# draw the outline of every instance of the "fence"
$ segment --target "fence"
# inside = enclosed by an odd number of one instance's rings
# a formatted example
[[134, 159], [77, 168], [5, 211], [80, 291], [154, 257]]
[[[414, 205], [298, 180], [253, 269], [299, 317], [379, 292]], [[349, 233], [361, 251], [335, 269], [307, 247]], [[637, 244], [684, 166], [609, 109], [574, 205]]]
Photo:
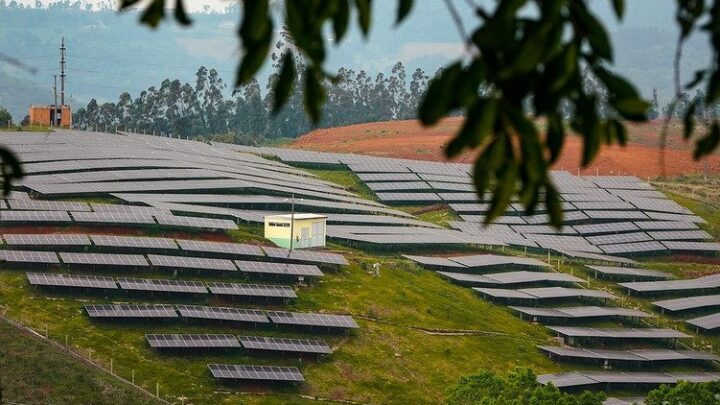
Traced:
[[107, 374], [120, 382], [128, 385], [145, 395], [163, 404], [170, 405], [174, 405], [173, 403], [163, 399], [160, 396], [160, 385], [156, 381], [156, 391], [153, 393], [136, 384], [134, 370], [131, 374], [131, 379], [129, 380], [121, 376], [114, 372], [114, 360], [110, 357], [109, 369], [97, 358], [93, 359], [90, 350], [85, 356], [81, 351], [72, 349], [68, 343], [68, 335], [65, 335], [65, 340], [64, 344], [51, 339], [49, 335], [47, 325], [45, 325], [44, 334], [38, 332], [34, 329], [24, 324], [22, 317], [19, 321], [11, 319], [4, 313], [0, 315], [0, 320], [4, 321], [13, 326], [42, 340], [50, 345], [54, 348], [74, 358], [91, 367]]

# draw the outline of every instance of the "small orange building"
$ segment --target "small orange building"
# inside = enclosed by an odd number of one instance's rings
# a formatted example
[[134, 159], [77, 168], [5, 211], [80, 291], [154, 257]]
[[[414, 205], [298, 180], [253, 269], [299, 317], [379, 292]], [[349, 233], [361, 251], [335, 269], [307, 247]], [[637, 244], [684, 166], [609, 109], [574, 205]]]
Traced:
[[70, 128], [72, 124], [72, 113], [69, 105], [60, 106], [57, 108], [53, 105], [31, 105], [29, 109], [29, 119], [31, 125], [56, 126], [57, 127]]

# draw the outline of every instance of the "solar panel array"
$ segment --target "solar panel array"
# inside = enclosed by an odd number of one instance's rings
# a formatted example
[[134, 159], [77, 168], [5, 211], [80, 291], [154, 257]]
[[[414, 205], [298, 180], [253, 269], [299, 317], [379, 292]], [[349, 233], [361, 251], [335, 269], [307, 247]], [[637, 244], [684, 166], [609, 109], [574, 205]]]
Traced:
[[676, 384], [681, 381], [695, 382], [695, 383], [715, 381], [720, 380], [720, 373], [702, 372], [630, 372], [608, 371], [597, 372], [589, 371], [583, 371], [581, 372], [572, 372], [553, 374], [539, 375], [537, 378], [538, 382], [545, 385], [551, 383], [556, 387], [561, 389], [579, 387], [590, 387], [599, 385], [612, 384], [615, 386], [622, 385], [638, 385], [645, 386], [649, 385]]
[[[480, 238], [484, 236], [490, 240], [481, 239], [483, 244], [501, 246], [505, 244], [547, 249], [627, 256], [632, 255], [649, 255], [661, 252], [682, 251], [712, 253], [720, 251], [720, 245], [701, 243], [711, 239], [710, 235], [697, 230], [696, 223], [704, 221], [656, 190], [649, 184], [633, 176], [575, 176], [567, 172], [552, 172], [551, 176], [560, 192], [564, 213], [565, 227], [561, 232], [548, 227], [533, 227], [528, 225], [543, 225], [548, 223], [548, 217], [541, 205], [536, 215], [525, 215], [521, 204], [514, 204], [494, 223], [513, 225], [506, 234], [490, 234], [481, 229], [473, 229], [464, 225], [453, 225], [459, 231]], [[384, 203], [408, 205], [446, 203], [466, 221], [481, 223], [489, 209], [488, 201], [478, 202], [472, 186], [472, 166], [465, 164], [414, 161], [410, 160], [303, 151], [291, 151], [278, 148], [262, 148], [244, 147], [241, 151], [275, 156], [288, 163], [322, 163], [344, 166], [354, 172]], [[382, 244], [424, 244], [431, 243], [421, 238], [410, 238], [399, 233], [371, 237], [346, 228], [342, 233], [336, 232], [330, 236], [347, 241]], [[468, 243], [469, 237], [460, 237], [447, 240], [443, 243]], [[580, 235], [576, 238], [548, 238], [549, 235], [571, 235]], [[637, 231], [665, 229], [669, 232], [649, 234]], [[699, 244], [687, 244], [694, 241]]]
[[305, 379], [297, 368], [293, 367], [262, 366], [246, 365], [235, 365], [209, 364], [208, 367], [213, 377], [218, 379], [231, 380], [273, 381], [290, 382], [303, 382]]

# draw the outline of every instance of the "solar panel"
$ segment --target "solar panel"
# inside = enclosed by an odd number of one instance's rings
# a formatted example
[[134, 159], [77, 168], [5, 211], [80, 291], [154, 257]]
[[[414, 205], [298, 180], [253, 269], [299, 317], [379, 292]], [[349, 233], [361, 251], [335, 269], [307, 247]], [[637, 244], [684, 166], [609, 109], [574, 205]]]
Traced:
[[560, 249], [554, 249], [558, 252], [564, 255], [569, 257], [590, 260], [597, 262], [602, 262], [619, 263], [634, 266], [639, 264], [635, 261], [634, 260], [622, 257], [607, 255], [576, 251]]
[[241, 272], [248, 273], [267, 274], [284, 275], [313, 277], [319, 277], [324, 275], [317, 266], [313, 265], [292, 264], [267, 262], [241, 261], [236, 260], [235, 263]]
[[693, 279], [662, 281], [635, 282], [621, 283], [619, 285], [629, 290], [641, 293], [668, 292], [693, 291], [720, 288], [720, 274], [712, 274], [714, 275], [705, 276]]
[[60, 262], [55, 252], [37, 251], [24, 251], [0, 250], [0, 261], [19, 263], [32, 263], [55, 264], [59, 264]]
[[88, 315], [92, 318], [177, 318], [178, 316], [173, 306], [167, 305], [139, 305], [120, 304], [116, 305], [87, 305], [84, 307]]
[[668, 221], [640, 221], [633, 223], [638, 227], [643, 230], [673, 230], [677, 231], [682, 230], [693, 230], [698, 229], [698, 225], [692, 222]]
[[658, 372], [615, 372], [609, 371], [595, 372], [583, 371], [581, 372], [572, 372], [553, 374], [539, 375], [536, 380], [543, 385], [552, 383], [556, 388], [584, 387], [611, 383], [614, 384], [628, 384], [632, 385], [645, 384], [659, 385], [664, 384], [675, 384], [680, 381], [699, 382], [708, 382], [720, 379], [720, 373], [696, 372], [670, 372], [666, 373]]
[[246, 256], [265, 256], [261, 248], [257, 246], [246, 244], [219, 242], [192, 240], [178, 240], [178, 243], [182, 249], [186, 251], [212, 253], [216, 253]]
[[229, 220], [208, 218], [203, 218], [183, 216], [165, 215], [154, 215], [160, 225], [196, 228], [211, 229], [232, 230], [237, 229], [237, 225], [233, 221]]
[[45, 200], [21, 199], [11, 200], [9, 202], [10, 208], [14, 210], [25, 210], [30, 211], [34, 210], [45, 211], [88, 211], [90, 210], [87, 204], [82, 202], [51, 201]]
[[332, 350], [325, 342], [317, 340], [295, 339], [279, 338], [256, 336], [239, 336], [238, 339], [244, 348], [248, 350], [273, 351], [302, 353], [319, 354], [331, 354]]
[[688, 338], [691, 336], [674, 329], [662, 328], [602, 328], [580, 327], [548, 326], [549, 329], [562, 336], [580, 338], [596, 338], [619, 339], [665, 339]]
[[537, 301], [545, 299], [580, 298], [614, 299], [614, 295], [604, 291], [559, 287], [532, 288], [512, 290], [513, 289], [485, 288], [473, 287], [474, 290], [491, 299], [504, 299], [530, 301]]
[[188, 269], [222, 271], [237, 271], [237, 269], [231, 260], [196, 257], [175, 256], [165, 255], [156, 255], [152, 254], [147, 256], [153, 266], [164, 267]]
[[129, 290], [153, 292], [191, 293], [192, 294], [207, 294], [208, 292], [203, 283], [193, 281], [173, 280], [146, 279], [134, 278], [127, 278], [123, 277], [118, 279], [118, 283], [123, 290]]
[[273, 311], [268, 311], [267, 314], [271, 321], [276, 324], [286, 325], [307, 326], [312, 326], [334, 328], [357, 328], [359, 327], [352, 317], [341, 315], [335, 315], [312, 313], [304, 313]]
[[67, 212], [63, 211], [3, 211], [0, 217], [0, 222], [55, 222], [70, 222], [71, 219]]
[[119, 248], [148, 249], [177, 250], [178, 248], [174, 240], [170, 238], [150, 237], [120, 236], [110, 235], [89, 235], [95, 246]]
[[220, 307], [213, 307], [189, 305], [178, 305], [177, 308], [181, 316], [185, 318], [189, 318], [210, 320], [231, 321], [257, 323], [269, 323], [269, 320], [265, 312], [260, 310]]
[[620, 254], [643, 253], [665, 251], [668, 249], [660, 243], [655, 241], [649, 241], [645, 242], [626, 243], [602, 245], [601, 248], [605, 253], [612, 254]]
[[148, 267], [148, 263], [144, 256], [140, 255], [103, 253], [86, 253], [58, 252], [63, 263], [67, 264], [82, 265], [95, 265], [118, 266]]
[[710, 240], [714, 238], [710, 234], [703, 230], [688, 230], [686, 231], [653, 231], [648, 233], [653, 239], [666, 241], [676, 240], [680, 241], [685, 240]]
[[72, 216], [74, 221], [80, 223], [111, 224], [137, 224], [144, 225], [156, 223], [151, 215], [143, 213], [127, 212], [120, 213], [110, 212], [73, 212]]
[[584, 281], [566, 273], [534, 272], [522, 271], [480, 275], [474, 274], [446, 272], [439, 271], [438, 274], [458, 284], [479, 286], [484, 285], [491, 286], [493, 285], [504, 286], [535, 283], [551, 283], [555, 284], [562, 283], [576, 283]]
[[212, 294], [221, 295], [237, 296], [258, 297], [286, 298], [291, 299], [297, 298], [297, 295], [291, 287], [282, 285], [269, 285], [247, 284], [225, 283], [212, 282], [207, 284]]
[[649, 211], [645, 214], [651, 219], [661, 221], [674, 221], [686, 223], [688, 222], [693, 223], [707, 223], [704, 219], [698, 216], [694, 215], [674, 214], [672, 213], [656, 212]]
[[590, 242], [596, 245], [621, 244], [624, 244], [636, 242], [644, 242], [654, 240], [649, 235], [643, 232], [633, 232], [629, 233], [618, 233], [593, 236], [587, 236], [586, 239]]
[[465, 268], [466, 266], [451, 260], [449, 258], [429, 256], [401, 255], [404, 257], [417, 263], [421, 264], [425, 266], [434, 267], [446, 267], [461, 268]]
[[630, 222], [612, 222], [610, 223], [589, 224], [575, 225], [573, 227], [576, 232], [582, 235], [613, 234], [614, 233], [628, 231], [634, 231], [639, 229], [638, 226]]
[[65, 287], [91, 288], [98, 289], [117, 289], [117, 285], [113, 279], [109, 277], [92, 276], [72, 275], [45, 273], [34, 273], [28, 272], [26, 274], [28, 281], [31, 285], [42, 286]]
[[605, 307], [591, 306], [569, 307], [545, 308], [510, 306], [509, 308], [528, 316], [534, 317], [560, 319], [606, 318], [617, 317], [629, 317], [638, 318], [653, 317], [648, 313], [638, 310], [616, 307]]
[[596, 276], [639, 280], [667, 279], [673, 277], [672, 275], [660, 271], [623, 267], [600, 266], [592, 265], [586, 265], [589, 269], [593, 270]]
[[588, 349], [569, 347], [545, 346], [538, 346], [539, 349], [557, 358], [566, 359], [599, 360], [616, 361], [627, 361], [644, 363], [648, 363], [662, 361], [715, 361], [720, 360], [720, 356], [711, 353], [689, 350], [650, 349], [630, 350], [612, 350]]
[[208, 367], [214, 378], [229, 380], [244, 380], [267, 381], [300, 382], [305, 381], [303, 376], [297, 368], [293, 367], [260, 366], [246, 365], [237, 365], [209, 364]]
[[685, 251], [715, 252], [720, 252], [720, 243], [712, 242], [698, 242], [676, 241], [663, 241], [662, 243], [668, 250]]
[[652, 304], [666, 311], [675, 312], [698, 309], [703, 308], [720, 306], [720, 295], [705, 295], [703, 296], [696, 296], [665, 300], [655, 301]]
[[340, 265], [347, 265], [348, 263], [346, 259], [340, 254], [325, 252], [320, 252], [309, 250], [294, 250], [290, 251], [282, 248], [269, 247], [263, 246], [262, 248], [268, 256], [272, 258], [292, 260], [314, 263]]
[[517, 266], [540, 267], [551, 267], [550, 265], [539, 260], [531, 258], [526, 258], [511, 256], [505, 256], [489, 254], [484, 254], [482, 255], [458, 256], [448, 258], [449, 260], [471, 268], [476, 268], [498, 266]]
[[712, 314], [692, 319], [685, 321], [689, 324], [697, 328], [702, 329], [707, 331], [714, 330], [720, 328], [720, 313]]
[[8, 245], [41, 246], [90, 246], [90, 241], [86, 235], [68, 234], [4, 234], [3, 237]]
[[211, 334], [146, 334], [145, 336], [150, 347], [157, 349], [208, 349], [221, 348], [225, 349], [232, 348], [240, 348], [241, 346], [237, 338], [233, 335]]

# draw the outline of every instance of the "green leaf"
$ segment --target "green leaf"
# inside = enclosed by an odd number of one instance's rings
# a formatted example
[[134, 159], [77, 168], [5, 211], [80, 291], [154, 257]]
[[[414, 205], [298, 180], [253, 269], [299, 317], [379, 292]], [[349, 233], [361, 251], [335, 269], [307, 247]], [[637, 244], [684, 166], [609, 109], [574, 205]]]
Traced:
[[501, 173], [494, 191], [489, 211], [486, 215], [484, 223], [488, 224], [504, 213], [509, 205], [516, 189], [517, 173], [518, 175], [517, 167], [514, 162], [507, 162], [505, 166], [501, 169]]
[[695, 116], [699, 101], [701, 100], [696, 100], [690, 104], [685, 113], [683, 120], [683, 135], [684, 139], [689, 139], [694, 131], [695, 125]]
[[371, 22], [371, 0], [355, 0], [356, 6], [358, 13], [358, 22], [360, 26], [363, 36], [367, 37], [369, 33]]
[[450, 158], [454, 157], [461, 153], [465, 147], [478, 147], [492, 130], [497, 116], [497, 102], [493, 99], [478, 99], [468, 112], [467, 117], [463, 126], [460, 131], [448, 145], [446, 149], [446, 155]]
[[563, 224], [563, 213], [562, 204], [560, 200], [560, 196], [555, 187], [552, 183], [548, 181], [545, 184], [546, 193], [545, 198], [545, 203], [549, 216], [550, 224], [557, 229], [561, 229]]
[[712, 153], [720, 144], [720, 125], [718, 121], [714, 121], [708, 134], [697, 142], [695, 151], [694, 152], [694, 159], [698, 160], [699, 159]]
[[336, 45], [338, 45], [346, 33], [348, 27], [350, 15], [350, 8], [348, 2], [350, 0], [337, 0], [337, 8], [335, 13], [333, 16], [333, 28], [335, 37], [335, 41]]
[[618, 19], [622, 20], [624, 16], [625, 12], [625, 1], [623, 0], [612, 0], [613, 8]]
[[275, 84], [274, 93], [273, 108], [272, 113], [275, 114], [278, 112], [288, 99], [292, 91], [296, 74], [296, 72], [294, 56], [291, 51], [287, 51], [284, 55], [281, 64], [281, 70], [277, 81]]
[[305, 94], [304, 101], [305, 107], [313, 123], [316, 124], [321, 120], [322, 105], [325, 101], [326, 95], [325, 89], [319, 79], [319, 73], [311, 67], [307, 67], [305, 74]]
[[0, 177], [2, 180], [0, 183], [2, 196], [6, 196], [10, 193], [12, 185], [12, 181], [21, 179], [24, 175], [24, 173], [20, 162], [13, 152], [3, 147], [0, 147]]
[[583, 134], [585, 135], [582, 159], [582, 166], [585, 167], [590, 164], [597, 154], [600, 148], [601, 142], [599, 131], [599, 127], [600, 126], [596, 125], [588, 129], [590, 130]]
[[143, 23], [155, 28], [159, 23], [165, 16], [164, 10], [165, 0], [152, 0], [150, 4], [146, 8], [141, 17], [140, 21]]
[[244, 2], [243, 16], [239, 31], [240, 36], [244, 52], [236, 78], [236, 87], [245, 84], [251, 80], [263, 64], [268, 55], [271, 44], [273, 24], [269, 14], [269, 7], [268, 0], [255, 0]]
[[396, 25], [400, 24], [409, 14], [413, 8], [414, 0], [398, 0], [398, 7], [397, 12]]
[[623, 118], [633, 121], [643, 121], [647, 120], [647, 114], [651, 106], [648, 102], [640, 99], [626, 99], [611, 103], [613, 106]]
[[586, 38], [596, 56], [602, 59], [609, 61], [613, 61], [613, 54], [610, 40], [606, 31], [602, 24], [588, 11], [583, 1], [573, 1], [571, 4], [574, 16], [576, 17], [578, 26], [582, 28]]
[[176, 0], [176, 4], [174, 12], [175, 19], [182, 25], [190, 25], [192, 22], [185, 10], [183, 0]]
[[695, 71], [693, 80], [692, 80], [685, 85], [686, 90], [687, 89], [691, 89], [699, 84], [704, 80], [706, 73], [707, 75], [707, 70], [705, 69], [701, 69], [696, 71]]
[[708, 85], [708, 89], [706, 97], [706, 104], [710, 105], [720, 99], [720, 69], [716, 69], [711, 76]]
[[430, 81], [426, 94], [419, 108], [419, 117], [423, 124], [427, 126], [435, 123], [447, 113], [452, 100], [451, 90], [462, 69], [460, 61], [446, 67], [446, 68]]
[[563, 146], [565, 137], [565, 131], [562, 117], [558, 114], [553, 114], [548, 118], [547, 139], [547, 143], [550, 153], [550, 163], [557, 161]]

